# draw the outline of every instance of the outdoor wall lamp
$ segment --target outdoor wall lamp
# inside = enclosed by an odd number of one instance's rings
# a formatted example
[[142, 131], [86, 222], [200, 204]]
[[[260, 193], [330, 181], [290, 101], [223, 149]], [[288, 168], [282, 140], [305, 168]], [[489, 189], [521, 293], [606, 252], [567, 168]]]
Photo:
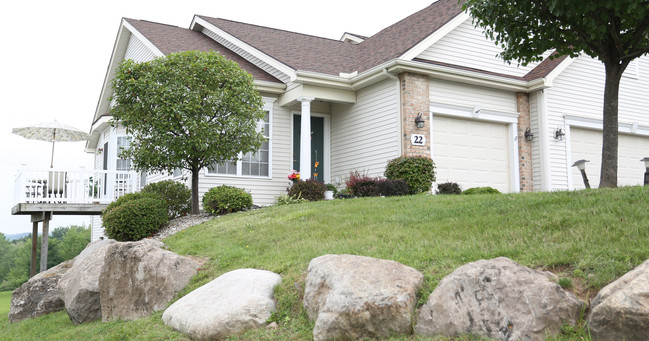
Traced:
[[525, 136], [526, 141], [532, 141], [534, 136], [529, 127], [525, 130], [524, 134], [524, 138]]
[[644, 176], [644, 185], [647, 186], [649, 185], [649, 157], [646, 157], [639, 161], [643, 161], [645, 164], [645, 168], [646, 168]]
[[563, 131], [559, 126], [555, 132], [555, 139], [560, 141], [564, 140], [565, 133]]
[[581, 173], [584, 184], [587, 189], [591, 188], [587, 177], [585, 172], [586, 162], [589, 162], [589, 160], [582, 159], [577, 161], [571, 166], [573, 167], [577, 167], [577, 168]]
[[422, 117], [422, 113], [418, 113], [417, 117], [415, 119], [415, 123], [418, 129], [419, 128], [424, 128], [425, 121]]

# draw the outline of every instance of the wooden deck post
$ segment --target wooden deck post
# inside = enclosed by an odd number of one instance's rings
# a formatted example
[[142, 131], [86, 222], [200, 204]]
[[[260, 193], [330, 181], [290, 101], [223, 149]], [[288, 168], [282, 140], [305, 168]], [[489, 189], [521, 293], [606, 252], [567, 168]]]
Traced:
[[40, 272], [47, 270], [48, 246], [49, 225], [49, 221], [51, 217], [51, 212], [45, 212], [44, 215], [41, 247], [40, 268]]
[[34, 222], [33, 221], [32, 238], [32, 245], [30, 271], [30, 278], [36, 275], [36, 271], [37, 241], [38, 225], [38, 221]]

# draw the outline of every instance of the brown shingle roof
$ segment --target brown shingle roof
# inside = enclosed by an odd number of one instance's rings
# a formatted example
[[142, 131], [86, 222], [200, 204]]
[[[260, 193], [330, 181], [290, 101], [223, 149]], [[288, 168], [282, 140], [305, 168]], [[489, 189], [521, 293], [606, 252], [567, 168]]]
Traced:
[[[562, 62], [568, 57], [566, 56], [562, 56], [557, 58], [551, 59], [549, 57], [544, 60], [532, 70], [523, 77], [525, 80], [529, 81], [546, 77], [551, 72]], [[556, 56], [556, 52], [551, 55]]]
[[193, 50], [208, 51], [212, 50], [218, 52], [227, 58], [238, 63], [240, 67], [251, 74], [255, 79], [259, 80], [282, 83], [278, 79], [267, 73], [258, 67], [201, 33], [173, 26], [146, 21], [125, 18], [125, 20], [142, 34], [164, 54]]

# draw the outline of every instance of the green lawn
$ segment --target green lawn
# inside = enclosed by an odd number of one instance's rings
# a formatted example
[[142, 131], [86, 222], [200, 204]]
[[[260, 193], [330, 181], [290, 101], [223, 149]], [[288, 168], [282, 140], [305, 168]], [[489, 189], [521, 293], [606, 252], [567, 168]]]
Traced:
[[0, 324], [4, 324], [7, 322], [8, 318], [8, 314], [10, 310], [10, 303], [12, 291], [3, 291], [5, 292], [0, 292]]
[[[183, 231], [165, 240], [170, 249], [181, 254], [210, 258], [182, 295], [228, 271], [246, 267], [270, 270], [282, 274], [283, 281], [276, 291], [278, 310], [271, 318], [279, 324], [278, 329], [253, 331], [232, 339], [250, 340], [301, 340], [310, 339], [313, 325], [307, 320], [301, 304], [307, 265], [312, 258], [325, 254], [347, 253], [394, 260], [413, 267], [425, 274], [425, 282], [420, 294], [419, 305], [424, 303], [441, 278], [467, 262], [505, 256], [527, 266], [551, 270], [574, 283], [573, 290], [583, 298], [592, 297], [602, 287], [649, 258], [649, 188], [632, 187], [616, 189], [569, 192], [463, 196], [435, 196], [425, 195], [391, 198], [362, 198], [273, 207], [221, 217]], [[0, 338], [35, 339], [47, 336], [57, 339], [79, 340], [84, 339], [113, 340], [130, 339], [151, 340], [184, 338], [163, 325], [160, 312], [149, 318], [134, 322], [91, 323], [74, 327], [63, 312], [0, 328]], [[579, 328], [562, 335], [561, 340], [588, 340], [588, 334]], [[407, 337], [402, 340], [430, 340], [426, 338]]]

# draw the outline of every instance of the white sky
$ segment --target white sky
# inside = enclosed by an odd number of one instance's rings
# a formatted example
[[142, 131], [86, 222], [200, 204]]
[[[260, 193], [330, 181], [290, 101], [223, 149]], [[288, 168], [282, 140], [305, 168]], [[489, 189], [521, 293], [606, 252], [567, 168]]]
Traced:
[[[89, 131], [119, 26], [122, 17], [147, 20], [188, 28], [194, 14], [198, 14], [282, 29], [334, 39], [338, 39], [346, 32], [369, 36], [427, 6], [435, 0], [417, 0], [380, 2], [375, 0], [352, 0], [307, 1], [303, 0], [261, 1], [146, 0], [76, 1], [27, 0], [23, 1], [3, 1], [0, 7], [0, 114], [4, 122], [0, 127], [0, 159], [3, 165], [0, 169], [0, 232], [7, 234], [31, 232], [30, 216], [13, 216], [9, 213], [14, 205], [14, 178], [23, 163], [32, 168], [48, 169], [52, 144], [42, 141], [27, 140], [11, 133], [12, 128], [54, 120]], [[83, 152], [84, 142], [56, 144], [54, 167], [77, 169], [82, 166], [92, 169], [92, 156]], [[89, 224], [89, 217], [72, 217], [54, 216], [49, 229], [74, 224]]]

